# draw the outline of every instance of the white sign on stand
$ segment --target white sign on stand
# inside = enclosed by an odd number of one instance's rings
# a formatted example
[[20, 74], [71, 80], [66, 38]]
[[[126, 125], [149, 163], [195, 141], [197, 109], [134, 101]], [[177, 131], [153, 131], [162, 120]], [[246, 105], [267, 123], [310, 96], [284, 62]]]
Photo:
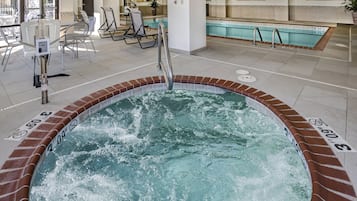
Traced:
[[39, 39], [36, 39], [36, 55], [38, 56], [49, 55], [50, 53], [50, 43], [48, 38], [43, 38]]

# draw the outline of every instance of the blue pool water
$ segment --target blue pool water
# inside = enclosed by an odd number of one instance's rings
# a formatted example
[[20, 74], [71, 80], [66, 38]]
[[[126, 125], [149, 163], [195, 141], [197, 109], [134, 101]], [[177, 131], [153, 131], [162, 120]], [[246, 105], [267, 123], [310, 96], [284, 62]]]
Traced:
[[[259, 27], [262, 37], [264, 42], [268, 42], [271, 43], [272, 39], [272, 32], [274, 28], [278, 28], [282, 39], [283, 44], [293, 45], [297, 46], [313, 48], [318, 42], [328, 29], [327, 27], [313, 27], [309, 26], [287, 25], [260, 24], [252, 23], [220, 21], [208, 20], [206, 24], [206, 29], [207, 35], [211, 36], [215, 36], [233, 38], [247, 40], [253, 40], [253, 31], [255, 27]], [[159, 22], [163, 22], [167, 27], [168, 23], [166, 18], [162, 18], [160, 19], [155, 19], [145, 20], [145, 24], [156, 29]], [[259, 37], [257, 32], [256, 40], [259, 41]], [[279, 43], [276, 35], [276, 43]]]
[[53, 152], [49, 152], [37, 169], [31, 185], [30, 200], [47, 201], [53, 200], [89, 201], [107, 200], [130, 201], [177, 201], [246, 201], [251, 200], [288, 201], [306, 201], [311, 199], [311, 184], [303, 164], [294, 147], [286, 137], [283, 129], [270, 118], [247, 106], [244, 97], [233, 93], [215, 94], [177, 90], [169, 92], [153, 92], [124, 99], [92, 115], [69, 133]]

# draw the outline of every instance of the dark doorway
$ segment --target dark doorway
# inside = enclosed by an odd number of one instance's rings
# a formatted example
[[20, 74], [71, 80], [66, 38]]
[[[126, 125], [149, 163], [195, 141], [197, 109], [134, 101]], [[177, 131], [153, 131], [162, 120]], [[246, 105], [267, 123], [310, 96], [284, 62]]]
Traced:
[[86, 12], [88, 16], [94, 16], [94, 4], [93, 0], [82, 0], [82, 4], [83, 8], [82, 9]]

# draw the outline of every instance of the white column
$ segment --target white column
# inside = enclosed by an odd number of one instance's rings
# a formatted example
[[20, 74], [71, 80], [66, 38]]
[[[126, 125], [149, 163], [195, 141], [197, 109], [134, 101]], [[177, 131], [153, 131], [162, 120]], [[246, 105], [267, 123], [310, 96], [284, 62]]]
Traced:
[[206, 47], [206, 12], [205, 8], [206, 0], [168, 0], [168, 25], [169, 27], [168, 32], [169, 48], [174, 51], [187, 54], [191, 54], [195, 51]]
[[103, 11], [102, 11], [101, 7], [103, 7], [104, 3], [103, 5], [103, 0], [95, 0], [94, 3], [94, 16], [96, 19], [96, 21], [94, 31], [92, 34], [96, 35], [100, 35], [98, 34], [98, 30], [100, 26], [104, 21]]

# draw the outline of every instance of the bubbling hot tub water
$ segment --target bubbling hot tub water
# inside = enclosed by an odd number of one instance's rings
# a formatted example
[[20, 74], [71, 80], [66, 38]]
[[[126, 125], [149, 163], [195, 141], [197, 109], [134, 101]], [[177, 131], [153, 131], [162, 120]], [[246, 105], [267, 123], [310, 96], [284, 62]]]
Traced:
[[311, 199], [311, 185], [308, 175], [298, 154], [285, 135], [284, 129], [277, 125], [271, 117], [266, 116], [247, 105], [243, 96], [229, 92], [222, 94], [177, 90], [168, 92], [150, 92], [140, 96], [134, 96], [120, 101], [92, 115], [74, 129], [54, 151], [49, 153], [39, 166], [33, 179], [30, 194], [30, 200], [86, 200], [121, 200], [125, 201], [146, 200], [187, 200], [198, 201], [203, 200], [222, 201], [239, 200], [302, 201]]

